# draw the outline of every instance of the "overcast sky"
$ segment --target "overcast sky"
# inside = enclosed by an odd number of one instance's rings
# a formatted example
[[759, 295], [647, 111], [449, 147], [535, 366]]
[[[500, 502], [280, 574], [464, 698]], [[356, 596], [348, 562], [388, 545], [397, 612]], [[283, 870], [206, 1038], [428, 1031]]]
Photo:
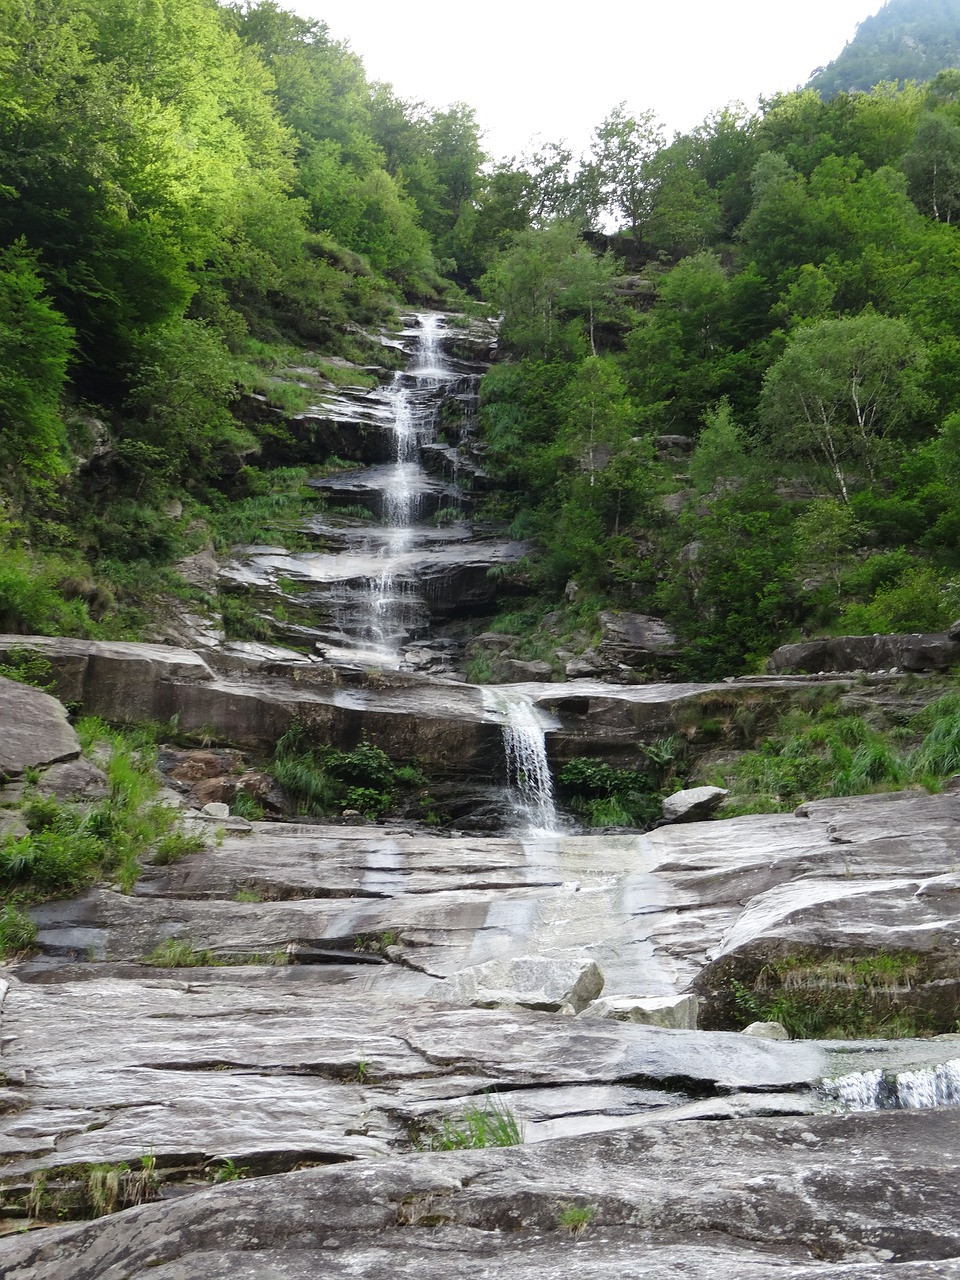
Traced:
[[671, 131], [689, 129], [726, 103], [737, 100], [753, 106], [759, 96], [798, 87], [816, 67], [831, 61], [854, 35], [857, 23], [882, 8], [882, 0], [586, 0], [570, 6], [550, 0], [483, 0], [475, 4], [450, 0], [282, 0], [301, 15], [324, 20], [336, 38], [345, 39], [364, 60], [369, 78], [390, 81], [401, 97], [421, 99], [434, 108], [461, 100], [475, 108], [488, 151], [498, 159], [520, 152], [535, 135], [549, 141], [567, 138], [578, 152], [587, 146], [592, 130], [618, 102], [625, 100], [632, 111], [653, 109]]

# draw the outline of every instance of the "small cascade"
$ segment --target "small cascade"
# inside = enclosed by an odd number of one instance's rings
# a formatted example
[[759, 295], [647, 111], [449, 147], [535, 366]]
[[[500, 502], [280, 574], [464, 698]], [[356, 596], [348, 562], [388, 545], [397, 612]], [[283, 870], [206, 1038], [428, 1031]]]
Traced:
[[859, 1072], [823, 1081], [822, 1086], [826, 1094], [837, 1101], [843, 1109], [855, 1112], [902, 1109], [907, 1110], [941, 1107], [960, 1106], [960, 1058], [931, 1067], [888, 1074], [879, 1069], [867, 1072]]
[[514, 804], [523, 829], [530, 834], [555, 834], [561, 831], [561, 823], [554, 803], [552, 779], [546, 751], [544, 722], [533, 702], [518, 692], [500, 687], [482, 689], [485, 705], [503, 717], [503, 734], [508, 783], [513, 794]]
[[960, 1058], [933, 1067], [900, 1073], [897, 1077], [898, 1093], [902, 1107], [910, 1109], [960, 1105]]

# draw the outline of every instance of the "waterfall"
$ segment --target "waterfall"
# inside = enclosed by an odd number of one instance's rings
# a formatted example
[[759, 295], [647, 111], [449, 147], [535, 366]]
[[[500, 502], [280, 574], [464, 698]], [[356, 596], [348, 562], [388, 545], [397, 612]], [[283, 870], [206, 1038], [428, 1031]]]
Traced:
[[824, 1091], [849, 1111], [866, 1111], [904, 1109], [918, 1109], [945, 1106], [960, 1106], [960, 1059], [953, 1060], [931, 1067], [888, 1074], [878, 1069], [867, 1072], [860, 1072], [822, 1081]]
[[503, 718], [503, 734], [508, 784], [512, 790], [515, 807], [524, 829], [531, 834], [556, 834], [562, 827], [554, 804], [552, 779], [546, 751], [544, 724], [534, 703], [518, 691], [501, 687], [482, 689], [485, 706]]
[[[420, 456], [420, 445], [431, 438], [439, 401], [438, 390], [454, 375], [446, 363], [442, 345], [442, 318], [425, 312], [416, 317], [415, 346], [409, 371], [396, 373], [386, 393], [391, 410], [389, 424], [393, 439], [393, 461], [384, 471], [381, 505], [381, 528], [370, 537], [369, 550], [381, 567], [366, 582], [360, 613], [360, 639], [374, 647], [365, 654], [368, 661], [391, 667], [401, 666], [403, 644], [415, 629], [424, 604], [416, 582], [410, 578], [409, 557], [419, 544], [417, 522], [421, 515], [421, 500], [426, 479]], [[348, 619], [349, 592], [340, 618], [343, 633], [357, 632]]]

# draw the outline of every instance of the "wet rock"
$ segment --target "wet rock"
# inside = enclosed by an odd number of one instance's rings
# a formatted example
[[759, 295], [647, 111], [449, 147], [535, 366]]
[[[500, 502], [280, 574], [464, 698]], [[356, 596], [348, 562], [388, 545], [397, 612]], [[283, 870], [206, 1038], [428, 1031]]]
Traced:
[[699, 1001], [693, 994], [667, 997], [650, 997], [608, 996], [595, 999], [581, 1013], [581, 1017], [640, 1023], [649, 1025], [688, 1030], [696, 1030]]
[[604, 984], [603, 974], [594, 962], [521, 955], [502, 960], [494, 960], [455, 974], [434, 988], [434, 997], [483, 1008], [517, 1007], [557, 1012], [567, 1007], [578, 1013], [599, 996]]
[[[45, 766], [79, 757], [80, 745], [63, 706], [52, 696], [31, 686], [0, 676], [0, 778], [21, 776], [26, 769]], [[16, 648], [15, 643], [3, 649], [2, 656], [9, 659], [10, 648]]]
[[776, 1041], [785, 1041], [790, 1039], [789, 1033], [781, 1023], [776, 1021], [759, 1021], [749, 1024], [741, 1034], [752, 1037]]
[[679, 791], [663, 799], [663, 817], [667, 823], [681, 823], [703, 821], [712, 816], [728, 793], [725, 789], [709, 786], [703, 786]]

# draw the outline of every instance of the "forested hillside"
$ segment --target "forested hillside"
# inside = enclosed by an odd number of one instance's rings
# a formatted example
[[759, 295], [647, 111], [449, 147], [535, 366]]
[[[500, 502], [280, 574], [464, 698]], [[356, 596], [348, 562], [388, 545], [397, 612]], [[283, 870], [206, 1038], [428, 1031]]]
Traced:
[[[529, 570], [550, 611], [565, 589], [587, 626], [597, 598], [663, 615], [687, 643], [686, 672], [710, 676], [742, 669], [787, 636], [806, 633], [937, 629], [960, 613], [957, 480], [960, 475], [960, 240], [960, 73], [945, 72], [928, 86], [822, 98], [813, 89], [777, 97], [755, 116], [728, 108], [667, 145], [652, 120], [614, 112], [597, 132], [595, 149], [552, 206], [574, 220], [540, 225], [519, 237], [482, 280], [486, 294], [504, 311], [503, 340], [515, 356], [485, 381], [485, 418], [491, 458], [503, 480], [516, 486], [514, 530], [537, 537], [546, 551]], [[577, 233], [606, 209], [626, 225], [605, 255], [592, 252]]]
[[[402, 298], [436, 303], [455, 279], [468, 284], [484, 262], [477, 217], [481, 154], [474, 114], [462, 104], [438, 111], [399, 101], [388, 86], [368, 83], [361, 62], [320, 23], [305, 21], [270, 1], [220, 7], [212, 0], [0, 0], [0, 628], [137, 631], [144, 583], [164, 580], [158, 568], [204, 541], [227, 499], [270, 498], [277, 482], [258, 466], [265, 440], [230, 411], [245, 388], [280, 394], [271, 374], [304, 351], [369, 360], [372, 349], [362, 328], [382, 322]], [[179, 523], [164, 514], [172, 501], [189, 505]]]
[[888, 0], [879, 11], [859, 24], [855, 37], [834, 61], [813, 73], [808, 84], [827, 98], [839, 92], [866, 91], [883, 82], [929, 81], [941, 70], [960, 66], [960, 3], [956, 0]]
[[502, 316], [501, 358], [483, 384], [484, 463], [498, 485], [482, 515], [538, 547], [511, 583], [529, 602], [503, 625], [548, 648], [562, 630], [588, 634], [601, 607], [627, 607], [664, 616], [686, 644], [683, 672], [708, 676], [736, 672], [788, 637], [816, 632], [938, 628], [960, 614], [960, 70], [943, 72], [928, 85], [837, 94], [825, 102], [813, 88], [776, 97], [755, 114], [728, 106], [687, 135], [669, 140], [653, 114], [614, 108], [579, 161], [560, 143], [506, 163], [487, 160], [472, 109], [402, 102], [326, 29], [266, 1], [219, 7], [211, 0], [0, 0], [0, 628], [135, 637], [148, 633], [151, 598], [189, 591], [170, 566], [189, 553], [257, 538], [302, 514], [304, 466], [326, 463], [276, 419], [248, 413], [251, 391], [289, 413], [305, 406], [286, 370], [307, 365], [336, 384], [344, 361], [384, 364], [392, 357], [371, 335], [401, 304], [475, 306], [479, 295]]

